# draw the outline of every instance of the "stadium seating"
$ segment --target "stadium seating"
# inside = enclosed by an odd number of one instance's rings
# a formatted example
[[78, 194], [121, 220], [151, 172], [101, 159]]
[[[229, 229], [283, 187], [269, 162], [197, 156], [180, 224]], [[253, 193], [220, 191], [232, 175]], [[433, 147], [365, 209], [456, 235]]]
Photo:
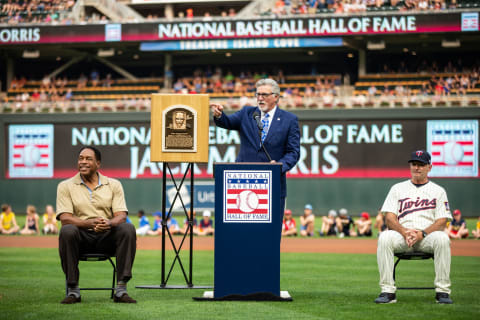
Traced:
[[16, 24], [21, 23], [53, 23], [51, 24], [65, 23], [65, 20], [75, 3], [75, 0], [64, 1], [19, 1], [0, 0], [0, 23]]

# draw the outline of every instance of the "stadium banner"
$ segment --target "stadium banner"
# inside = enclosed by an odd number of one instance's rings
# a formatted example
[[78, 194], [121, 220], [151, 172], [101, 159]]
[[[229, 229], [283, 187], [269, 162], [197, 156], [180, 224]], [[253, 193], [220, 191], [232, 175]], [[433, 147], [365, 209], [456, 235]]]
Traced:
[[37, 44], [50, 43], [127, 42], [190, 40], [213, 39], [235, 39], [295, 37], [354, 36], [358, 35], [435, 33], [442, 32], [479, 32], [478, 11], [469, 12], [449, 12], [430, 14], [412, 14], [408, 13], [350, 16], [316, 16], [288, 18], [268, 18], [236, 20], [236, 19], [204, 21], [198, 20], [179, 20], [164, 22], [131, 23], [119, 24], [96, 24], [33, 26], [10, 26], [0, 27], [0, 45], [15, 44]]
[[[478, 120], [443, 120], [439, 122], [423, 120], [385, 120], [327, 121], [300, 121], [301, 141], [301, 151], [299, 163], [287, 174], [291, 178], [401, 178], [409, 176], [407, 161], [411, 152], [417, 149], [425, 148], [432, 153], [434, 165], [442, 168], [432, 171], [432, 175], [442, 177], [478, 177]], [[41, 129], [43, 139], [51, 139], [52, 155], [43, 150], [48, 144], [43, 141], [38, 142], [31, 136], [14, 138], [23, 140], [9, 140], [8, 152], [6, 158], [7, 167], [6, 178], [66, 178], [76, 174], [77, 154], [82, 145], [96, 145], [104, 155], [100, 170], [110, 177], [135, 179], [150, 178], [160, 178], [162, 174], [162, 163], [150, 163], [150, 123], [126, 122], [113, 124], [53, 124], [53, 133], [46, 134], [47, 127]], [[194, 172], [197, 178], [211, 178], [213, 173], [213, 164], [217, 162], [234, 162], [239, 151], [240, 139], [238, 132], [225, 130], [210, 124], [209, 131], [209, 160], [207, 164], [194, 164]], [[179, 178], [185, 170], [187, 163], [171, 164], [172, 173]], [[18, 132], [19, 125], [8, 125], [6, 135], [12, 137], [12, 132]], [[21, 165], [26, 169], [12, 171], [12, 164]], [[48, 171], [39, 168], [52, 168]], [[22, 154], [28, 150], [30, 154]]]
[[144, 42], [140, 44], [140, 51], [175, 51], [208, 50], [213, 50], [228, 49], [233, 50], [237, 49], [284, 48], [301, 48], [305, 47], [309, 48], [320, 47], [340, 47], [344, 44], [341, 37], [315, 38], [302, 38], [295, 37], [291, 38], [275, 38], [235, 39], [213, 40], [196, 40], [174, 41], [148, 42]]

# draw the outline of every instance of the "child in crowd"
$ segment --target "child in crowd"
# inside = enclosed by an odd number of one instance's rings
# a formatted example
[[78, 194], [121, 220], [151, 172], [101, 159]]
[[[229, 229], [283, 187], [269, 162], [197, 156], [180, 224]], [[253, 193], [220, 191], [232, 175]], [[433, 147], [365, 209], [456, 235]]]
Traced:
[[209, 218], [211, 217], [211, 213], [209, 210], [205, 210], [203, 213], [203, 218], [200, 222], [199, 227], [199, 235], [212, 235], [214, 234], [213, 221]]
[[286, 209], [284, 213], [284, 217], [282, 227], [282, 236], [297, 236], [296, 222], [294, 218], [292, 216], [292, 212], [290, 209]]
[[355, 224], [357, 228], [357, 233], [359, 237], [362, 236], [372, 236], [372, 222], [371, 220], [368, 212], [362, 212], [359, 220], [355, 221]]
[[42, 232], [45, 234], [58, 234], [58, 227], [55, 212], [52, 205], [47, 205], [46, 207], [46, 211], [43, 215], [43, 227]]
[[[155, 218], [154, 223], [152, 230], [148, 230], [147, 233], [149, 235], [161, 235], [163, 231], [162, 230], [162, 214], [161, 212], [157, 212], [155, 213], [154, 214]], [[175, 219], [170, 216], [167, 220], [167, 227], [172, 235], [175, 234], [180, 234], [181, 232], [178, 223]]]
[[448, 225], [446, 231], [450, 238], [453, 239], [457, 239], [466, 238], [469, 236], [469, 232], [467, 228], [465, 220], [463, 219], [461, 215], [461, 210], [457, 209], [453, 211], [453, 219]]
[[314, 229], [315, 217], [313, 213], [312, 212], [313, 208], [311, 204], [307, 204], [304, 209], [304, 213], [300, 218], [301, 227], [300, 234], [302, 236], [313, 236], [314, 234]]
[[139, 223], [139, 228], [136, 229], [136, 234], [139, 235], [146, 235], [150, 229], [151, 227], [148, 218], [145, 214], [144, 210], [140, 210], [138, 211]]
[[11, 209], [11, 206], [7, 204], [3, 204], [2, 207], [2, 212], [0, 215], [0, 233], [3, 234], [15, 234], [20, 231], [16, 221], [15, 214]]
[[27, 208], [27, 213], [25, 225], [23, 229], [19, 232], [23, 235], [26, 235], [39, 234], [40, 230], [39, 229], [39, 217], [36, 211], [36, 207], [32, 205], [28, 205]]
[[479, 216], [476, 226], [476, 230], [474, 230], [472, 231], [473, 235], [476, 238], [474, 239], [479, 239], [480, 237], [480, 218]]
[[[198, 235], [199, 233], [198, 223], [196, 217], [196, 211], [193, 211], [193, 224], [192, 226], [193, 230], [193, 234]], [[180, 232], [183, 234], [187, 233], [188, 232], [189, 234], [190, 231], [188, 227], [189, 223], [188, 224], [188, 219], [185, 219], [183, 225], [183, 226]]]
[[324, 236], [335, 235], [337, 234], [337, 230], [336, 223], [335, 221], [337, 217], [337, 213], [336, 210], [330, 209], [327, 216], [323, 216], [322, 219], [322, 225], [320, 230], [319, 231], [320, 236]]

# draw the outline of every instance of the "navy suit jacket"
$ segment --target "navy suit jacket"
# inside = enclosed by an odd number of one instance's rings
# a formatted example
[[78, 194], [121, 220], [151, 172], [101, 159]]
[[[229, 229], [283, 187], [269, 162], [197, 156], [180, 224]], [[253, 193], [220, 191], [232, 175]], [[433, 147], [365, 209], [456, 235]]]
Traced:
[[[264, 142], [264, 145], [272, 160], [282, 163], [281, 190], [281, 197], [286, 198], [286, 172], [292, 168], [297, 163], [300, 153], [300, 133], [297, 116], [291, 113], [277, 107], [275, 113], [269, 124], [269, 129]], [[246, 106], [237, 112], [228, 116], [223, 113], [220, 118], [214, 118], [216, 125], [223, 128], [239, 131], [241, 142], [240, 149], [236, 161], [239, 162], [269, 162], [268, 158], [261, 147], [261, 141], [256, 121], [252, 115], [256, 111], [260, 116], [261, 112], [258, 107], [254, 107]]]

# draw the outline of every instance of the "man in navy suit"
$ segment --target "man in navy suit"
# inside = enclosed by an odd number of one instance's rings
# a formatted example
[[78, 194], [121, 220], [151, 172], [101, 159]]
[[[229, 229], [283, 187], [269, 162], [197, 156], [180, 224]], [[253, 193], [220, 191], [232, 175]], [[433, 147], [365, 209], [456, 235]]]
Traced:
[[237, 112], [228, 116], [223, 113], [223, 106], [218, 104], [210, 104], [216, 125], [223, 128], [239, 131], [241, 141], [240, 150], [236, 160], [238, 162], [263, 162], [282, 163], [281, 190], [281, 211], [283, 215], [286, 193], [286, 172], [290, 170], [298, 161], [300, 153], [300, 133], [297, 116], [289, 112], [280, 109], [277, 105], [280, 95], [280, 89], [276, 81], [269, 79], [261, 79], [256, 84], [256, 95], [258, 107], [246, 106]]

